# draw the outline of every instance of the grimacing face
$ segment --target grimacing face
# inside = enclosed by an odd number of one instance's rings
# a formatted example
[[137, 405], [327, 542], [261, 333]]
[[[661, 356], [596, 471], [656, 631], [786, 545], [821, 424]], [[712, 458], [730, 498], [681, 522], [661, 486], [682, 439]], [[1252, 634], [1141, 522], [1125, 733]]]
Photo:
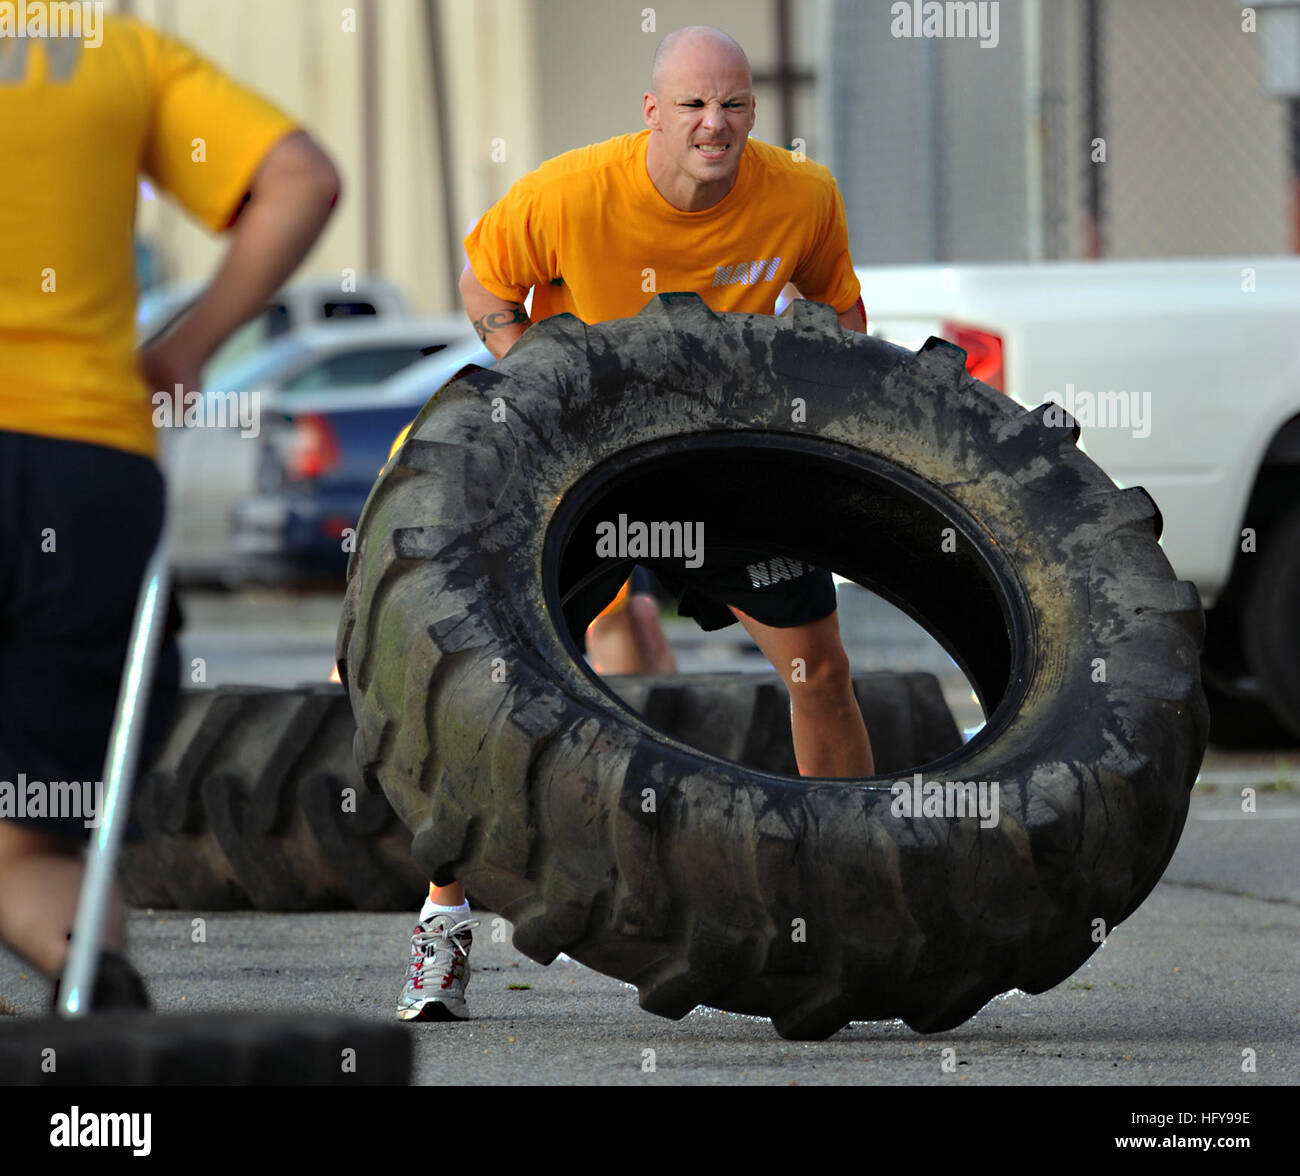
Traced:
[[660, 87], [660, 94], [646, 94], [646, 120], [653, 130], [661, 131], [666, 155], [687, 175], [700, 184], [729, 184], [734, 181], [749, 134], [755, 123], [755, 101], [747, 69], [733, 67], [696, 72], [694, 76], [684, 76], [684, 71], [674, 71]]

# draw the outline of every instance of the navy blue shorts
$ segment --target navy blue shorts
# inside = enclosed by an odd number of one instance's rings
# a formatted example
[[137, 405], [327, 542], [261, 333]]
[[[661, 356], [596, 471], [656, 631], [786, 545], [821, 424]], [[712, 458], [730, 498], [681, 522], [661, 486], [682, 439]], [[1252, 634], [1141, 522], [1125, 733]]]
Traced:
[[[74, 781], [82, 798], [95, 796], [91, 785], [100, 781], [141, 580], [160, 533], [164, 507], [164, 481], [154, 460], [103, 446], [0, 431], [0, 813], [26, 826], [67, 838], [89, 837], [84, 808], [70, 816]], [[179, 689], [180, 667], [175, 635], [180, 617], [173, 604], [153, 686], [141, 764], [167, 728]], [[34, 812], [42, 794], [46, 816], [18, 815], [20, 808]]]
[[836, 611], [837, 600], [832, 573], [792, 558], [758, 555], [701, 570], [685, 569], [680, 564], [635, 566], [631, 579], [631, 592], [650, 592], [656, 577], [677, 600], [678, 615], [694, 619], [703, 631], [714, 631], [738, 622], [728, 606], [733, 606], [762, 624], [778, 628], [795, 627], [821, 620]]

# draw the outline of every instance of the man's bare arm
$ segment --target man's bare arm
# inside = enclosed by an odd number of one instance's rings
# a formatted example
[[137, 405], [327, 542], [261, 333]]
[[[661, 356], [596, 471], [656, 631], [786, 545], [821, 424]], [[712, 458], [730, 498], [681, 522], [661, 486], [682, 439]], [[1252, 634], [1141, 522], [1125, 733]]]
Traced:
[[861, 298], [856, 304], [847, 311], [838, 315], [838, 321], [844, 329], [866, 334], [866, 320], [865, 311]]
[[230, 242], [218, 270], [192, 309], [164, 339], [141, 354], [140, 365], [153, 390], [172, 389], [176, 383], [197, 388], [201, 366], [237, 327], [255, 315], [300, 263], [317, 240], [339, 197], [341, 180], [327, 154], [303, 131], [284, 137], [270, 149], [253, 178], [245, 201], [229, 233]]
[[505, 301], [484, 288], [475, 276], [471, 267], [466, 266], [460, 278], [459, 287], [465, 309], [484, 345], [497, 359], [501, 359], [530, 325], [530, 321], [522, 303]]
[[[866, 333], [867, 322], [864, 305], [860, 296], [855, 305], [845, 312], [837, 315], [839, 324], [845, 329], [861, 333]], [[783, 290], [782, 295], [788, 299], [805, 297], [791, 281]]]

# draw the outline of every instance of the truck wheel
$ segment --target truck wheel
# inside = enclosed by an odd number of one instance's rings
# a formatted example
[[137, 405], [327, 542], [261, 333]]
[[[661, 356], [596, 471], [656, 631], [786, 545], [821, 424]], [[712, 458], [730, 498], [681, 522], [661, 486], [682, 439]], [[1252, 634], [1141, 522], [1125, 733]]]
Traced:
[[1300, 603], [1300, 507], [1285, 516], [1262, 540], [1259, 567], [1249, 589], [1244, 617], [1247, 659], [1262, 685], [1262, 691], [1272, 712], [1294, 737], [1300, 738]]
[[1278, 720], [1272, 708], [1257, 690], [1246, 691], [1235, 682], [1218, 677], [1213, 670], [1202, 664], [1202, 680], [1210, 715], [1209, 743], [1218, 747], [1237, 750], [1284, 749], [1296, 746], [1300, 739]]
[[[434, 396], [373, 489], [359, 525], [338, 645], [339, 664], [358, 719], [357, 754], [363, 777], [379, 782], [413, 835], [412, 856], [437, 883], [460, 878], [479, 901], [515, 923], [514, 946], [542, 963], [567, 954], [638, 987], [643, 1008], [677, 1018], [699, 1005], [770, 1017], [784, 1037], [823, 1038], [850, 1021], [900, 1017], [921, 1032], [954, 1027], [1008, 988], [1040, 993], [1070, 975], [1155, 886], [1178, 840], [1207, 735], [1197, 656], [1204, 622], [1194, 586], [1175, 578], [1157, 542], [1160, 514], [1142, 489], [1120, 490], [1074, 446], [1078, 428], [1048, 405], [1028, 413], [966, 374], [961, 351], [932, 338], [917, 354], [841, 329], [831, 308], [798, 300], [787, 317], [713, 314], [696, 295], [664, 294], [635, 318], [590, 326], [564, 314], [532, 327], [496, 369], [466, 368]], [[949, 651], [974, 685], [989, 722], [971, 742], [894, 780], [790, 779], [723, 761], [662, 734], [615, 699], [581, 663], [579, 638], [634, 562], [597, 557], [595, 525], [617, 518], [703, 522], [710, 549], [801, 558], [872, 589], [920, 621]], [[991, 819], [952, 814], [902, 808], [928, 782], [984, 782]]]

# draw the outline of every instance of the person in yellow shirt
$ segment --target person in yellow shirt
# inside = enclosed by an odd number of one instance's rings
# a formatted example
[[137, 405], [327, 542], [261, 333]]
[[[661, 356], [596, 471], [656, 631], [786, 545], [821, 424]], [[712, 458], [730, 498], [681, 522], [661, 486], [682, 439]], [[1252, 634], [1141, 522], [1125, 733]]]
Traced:
[[[459, 283], [466, 310], [488, 349], [500, 359], [531, 324], [523, 302], [532, 288], [531, 322], [566, 311], [589, 323], [636, 315], [647, 302], [647, 289], [697, 292], [714, 311], [770, 313], [788, 281], [805, 297], [832, 305], [845, 329], [865, 332], [865, 315], [851, 261], [842, 198], [827, 168], [748, 136], [756, 117], [749, 63], [740, 45], [720, 30], [695, 25], [667, 35], [656, 52], [642, 110], [647, 129], [563, 154], [524, 177], [482, 217], [464, 241], [469, 262]], [[695, 574], [656, 567], [655, 572], [678, 596], [678, 611], [710, 630], [739, 621], [776, 668], [802, 658], [807, 681], [790, 682], [795, 753], [802, 775], [862, 777], [874, 771], [870, 744], [852, 688], [849, 660], [840, 641], [833, 581], [829, 572], [792, 560], [779, 560], [779, 572], [755, 577], [747, 566], [713, 567]], [[473, 924], [461, 884], [431, 887], [412, 939], [408, 977], [396, 1010], [399, 1019], [446, 1020], [468, 1016], [464, 997]], [[642, 672], [672, 667], [652, 596], [643, 590], [640, 570], [588, 632], [588, 649], [600, 673]]]
[[[155, 460], [154, 397], [195, 393], [204, 362], [236, 327], [259, 310], [315, 243], [339, 194], [339, 177], [326, 155], [293, 120], [176, 41], [134, 20], [106, 16], [93, 35], [0, 37], [0, 153], [6, 172], [0, 191], [0, 819], [0, 939], [52, 979], [65, 964], [83, 872], [80, 851], [103, 801], [100, 780], [139, 584], [161, 529], [165, 488]], [[229, 246], [214, 278], [185, 318], [158, 345], [136, 354], [133, 232], [139, 177], [142, 171], [213, 232], [229, 231]], [[125, 910], [119, 893], [113, 900], [91, 1009], [148, 1006], [144, 984], [124, 956]], [[148, 736], [160, 734], [180, 681], [175, 640], [167, 641], [155, 676]], [[40, 9], [42, 30], [51, 30], [41, 0], [26, 0], [26, 20]]]

